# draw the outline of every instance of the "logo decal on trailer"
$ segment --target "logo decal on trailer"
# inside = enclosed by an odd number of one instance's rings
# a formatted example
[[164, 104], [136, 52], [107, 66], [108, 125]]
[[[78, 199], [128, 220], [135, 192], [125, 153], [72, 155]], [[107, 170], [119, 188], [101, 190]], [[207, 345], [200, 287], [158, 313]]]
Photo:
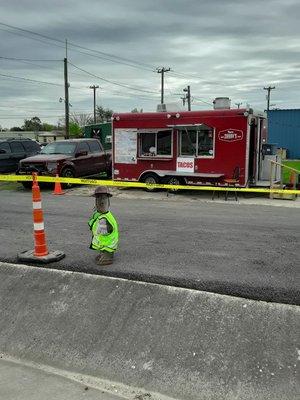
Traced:
[[242, 130], [232, 129], [225, 129], [227, 130], [223, 130], [218, 133], [218, 139], [222, 141], [231, 142], [239, 141], [243, 139], [243, 132]]

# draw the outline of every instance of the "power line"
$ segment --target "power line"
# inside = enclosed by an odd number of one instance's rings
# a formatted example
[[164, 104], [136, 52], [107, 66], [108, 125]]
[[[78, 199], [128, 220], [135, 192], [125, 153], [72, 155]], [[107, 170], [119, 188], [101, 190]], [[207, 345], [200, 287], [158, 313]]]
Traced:
[[53, 66], [49, 66], [37, 64], [35, 62], [31, 62], [34, 61], [41, 62], [45, 61], [49, 62], [54, 61], [61, 62], [64, 60], [33, 60], [31, 61], [30, 59], [12, 58], [4, 57], [0, 57], [0, 59], [5, 60], [17, 62], [31, 65], [36, 66], [43, 69], [51, 69], [51, 71], [55, 70], [58, 71], [57, 68], [53, 68]]
[[[0, 113], [3, 112], [10, 112], [10, 110], [15, 110], [21, 107], [22, 107], [22, 111], [26, 112], [27, 113], [35, 113], [47, 111], [50, 112], [62, 112], [62, 110], [60, 109], [39, 108], [31, 109], [33, 108], [25, 108], [22, 106], [10, 106], [8, 107], [0, 107]], [[86, 113], [90, 113], [90, 110], [85, 109], [83, 110], [80, 109], [76, 111], [79, 112]]]
[[[72, 42], [68, 42], [69, 50], [74, 51], [92, 57], [108, 61], [119, 64], [125, 65], [136, 68], [152, 72], [156, 70], [152, 65], [138, 61], [123, 57], [118, 56], [108, 53], [82, 46]], [[65, 48], [64, 46], [56, 44], [58, 43], [63, 44], [66, 42], [64, 40], [58, 39], [29, 30], [18, 27], [1, 22], [0, 21], [0, 25], [26, 33], [31, 35], [38, 36], [56, 43], [52, 43], [46, 42], [34, 37], [24, 35], [17, 32], [5, 31], [14, 34], [20, 34], [21, 36], [29, 38], [33, 40], [37, 40], [43, 43], [55, 45], [61, 48]], [[169, 75], [182, 78], [203, 79], [194, 75], [172, 71], [171, 71]], [[232, 85], [217, 83], [219, 85], [227, 87]], [[77, 49], [86, 50], [95, 54], [88, 53], [85, 51], [84, 52]], [[70, 48], [71, 45], [74, 48]]]
[[[104, 55], [110, 58], [107, 58], [107, 60], [112, 61], [118, 63], [124, 64], [129, 66], [136, 67], [138, 66], [139, 68], [144, 67], [143, 69], [147, 68], [146, 70], [150, 71], [154, 70], [153, 66], [140, 62], [123, 57], [117, 56], [97, 50], [88, 48], [83, 46], [81, 46], [71, 42], [67, 43], [74, 47], [82, 49], [99, 54]], [[124, 61], [126, 62], [128, 63], [124, 63]]]
[[211, 106], [212, 106], [212, 103], [210, 102], [205, 101], [200, 98], [196, 96], [193, 96], [193, 98], [205, 104], [207, 104]]
[[45, 84], [49, 85], [62, 87], [63, 85], [50, 82], [37, 80], [32, 79], [28, 78], [21, 77], [9, 75], [0, 73], [0, 76], [7, 77], [13, 79], [21, 80], [26, 81], [32, 82], [35, 83]]
[[[207, 104], [211, 106], [212, 106], [212, 103], [207, 101], [205, 101], [198, 97], [193, 95], [193, 97], [192, 95], [193, 99], [197, 100], [205, 104]], [[173, 94], [170, 95], [174, 96], [178, 96], [178, 94], [171, 93]]]
[[[63, 58], [62, 60], [35, 60], [27, 59], [15, 58], [1, 57], [0, 55], [0, 59], [10, 60], [24, 63], [40, 67], [40, 68], [51, 69], [51, 71], [53, 71], [53, 67], [42, 65], [36, 64], [33, 62], [30, 61], [35, 61], [39, 62], [44, 61], [52, 61], [63, 62]], [[72, 75], [81, 76], [83, 76], [83, 74], [73, 72]], [[59, 71], [57, 70], [59, 69], [55, 68], [56, 71]]]
[[[40, 39], [28, 36], [25, 35], [19, 32], [15, 32], [0, 28], [0, 30], [11, 34], [27, 38], [28, 39], [34, 40], [48, 45], [53, 45], [57, 47], [59, 47], [65, 49], [65, 46], [59, 45], [55, 43], [50, 43]], [[6, 25], [4, 24], [0, 22], [0, 25]]]
[[[117, 56], [97, 50], [92, 49], [82, 46], [76, 44], [68, 41], [68, 45], [77, 48], [82, 49], [102, 55], [101, 58], [99, 55], [97, 58], [105, 59], [109, 61], [137, 68], [143, 69], [147, 68], [148, 71], [153, 71], [154, 69], [153, 67], [147, 64], [133, 60], [123, 57]], [[52, 41], [64, 44], [65, 41], [45, 35], [36, 32], [0, 22], [0, 25], [23, 32], [27, 33]], [[78, 50], [72, 49], [74, 51], [87, 55], [94, 56], [93, 54], [85, 53], [87, 52], [82, 52]], [[31, 39], [36, 40], [36, 38], [29, 37]], [[13, 33], [15, 32], [8, 31], [7, 32]], [[63, 48], [65, 46], [58, 46]], [[28, 36], [20, 35], [24, 36], [28, 38]], [[50, 43], [42, 41], [44, 43]], [[105, 56], [106, 58], [102, 57]]]
[[[17, 76], [9, 75], [0, 73], [0, 76], [7, 77], [11, 79], [15, 79], [29, 82], [34, 83], [48, 84], [49, 85], [61, 87], [65, 85], [45, 81], [30, 79], [31, 78], [26, 78]], [[81, 87], [72, 86], [72, 89], [81, 90], [85, 90], [85, 88]]]
[[47, 59], [25, 59], [21, 58], [7, 57], [0, 56], [0, 59], [10, 60], [17, 61], [25, 61], [42, 62], [61, 62], [64, 60]]
[[105, 82], [118, 86], [128, 89], [134, 90], [147, 93], [154, 93], [156, 94], [157, 92], [147, 90], [119, 83], [115, 82], [99, 76], [95, 74], [91, 73], [86, 70], [81, 68], [70, 62], [67, 62], [71, 65], [77, 69], [91, 76], [99, 79]]
[[[11, 116], [7, 117], [0, 116], [0, 119], [6, 120], [21, 119], [27, 119], [27, 115], [9, 115]], [[61, 118], [64, 116], [62, 115], [40, 115], [39, 118]]]
[[[16, 118], [21, 119], [25, 118], [26, 119], [31, 117], [28, 117], [28, 113], [26, 114], [10, 114], [9, 117], [8, 117], [1, 115], [0, 114], [0, 119], [12, 119]], [[62, 114], [53, 114], [49, 115], [38, 115], [39, 118], [62, 118], [65, 116]], [[72, 115], [83, 115], [81, 114], [89, 115], [93, 115], [89, 112], [82, 112], [78, 111], [76, 112], [72, 112], [71, 116]], [[33, 113], [32, 113], [33, 115], [35, 114]], [[36, 113], [35, 115], [37, 116]]]

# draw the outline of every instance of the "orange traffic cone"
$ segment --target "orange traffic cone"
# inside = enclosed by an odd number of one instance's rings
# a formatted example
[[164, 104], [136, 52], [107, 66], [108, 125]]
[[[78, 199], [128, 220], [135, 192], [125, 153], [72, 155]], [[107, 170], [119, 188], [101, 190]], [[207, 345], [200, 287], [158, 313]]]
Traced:
[[292, 188], [294, 188], [296, 183], [296, 175], [293, 171], [290, 173], [289, 180], [289, 186]]
[[49, 252], [47, 247], [44, 226], [43, 214], [41, 200], [41, 195], [40, 190], [37, 179], [37, 174], [33, 173], [32, 197], [33, 203], [33, 214], [34, 236], [34, 250], [23, 251], [18, 254], [18, 259], [22, 261], [29, 262], [37, 262], [48, 263], [61, 260], [66, 255], [61, 251], [55, 251]]
[[36, 174], [34, 174], [33, 177], [32, 195], [33, 205], [33, 212], [34, 234], [34, 255], [39, 257], [42, 256], [46, 256], [48, 253], [44, 228], [43, 211], [42, 212], [41, 198], [40, 189], [38, 183], [36, 179]]
[[[57, 195], [62, 195], [66, 193], [63, 191], [62, 190], [61, 183], [59, 182], [55, 182], [55, 185], [54, 190], [52, 194]], [[56, 175], [57, 179], [59, 176], [57, 173]]]

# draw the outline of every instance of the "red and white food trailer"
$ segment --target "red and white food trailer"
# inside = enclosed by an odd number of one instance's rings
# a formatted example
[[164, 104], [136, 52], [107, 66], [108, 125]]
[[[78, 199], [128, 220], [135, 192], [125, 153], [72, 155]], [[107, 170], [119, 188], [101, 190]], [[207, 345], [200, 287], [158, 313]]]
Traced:
[[239, 186], [243, 187], [256, 184], [260, 178], [262, 155], [262, 145], [267, 142], [266, 114], [255, 112], [251, 109], [221, 109], [223, 110], [139, 113], [118, 113], [113, 115], [113, 179], [124, 181], [138, 181], [150, 183], [195, 184], [221, 183], [224, 179], [238, 176]]

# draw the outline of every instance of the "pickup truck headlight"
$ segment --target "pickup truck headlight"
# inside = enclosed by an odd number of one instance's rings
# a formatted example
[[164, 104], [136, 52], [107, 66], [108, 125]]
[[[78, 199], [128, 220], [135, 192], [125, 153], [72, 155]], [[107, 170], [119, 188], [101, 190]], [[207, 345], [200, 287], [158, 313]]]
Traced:
[[57, 162], [48, 162], [47, 165], [47, 170], [52, 173], [56, 173], [57, 171]]

